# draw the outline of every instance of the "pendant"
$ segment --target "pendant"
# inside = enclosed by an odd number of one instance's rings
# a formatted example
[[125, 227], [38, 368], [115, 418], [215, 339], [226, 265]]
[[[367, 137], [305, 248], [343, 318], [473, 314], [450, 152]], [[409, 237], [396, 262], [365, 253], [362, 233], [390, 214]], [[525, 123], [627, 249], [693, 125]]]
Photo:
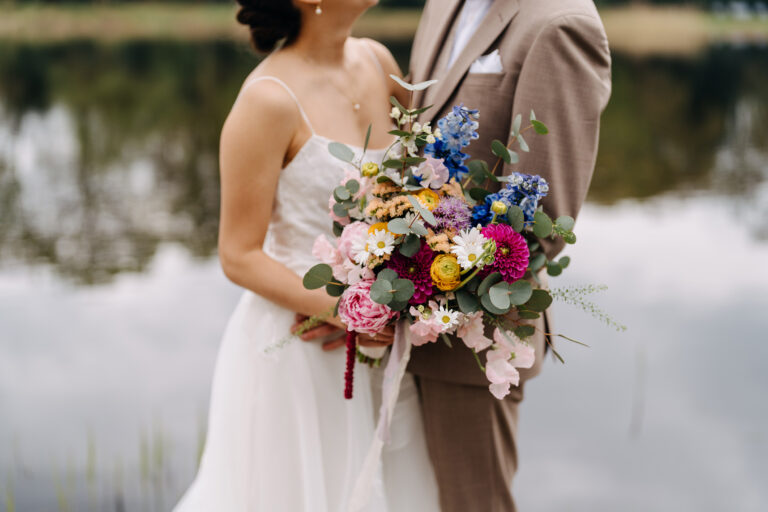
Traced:
[[353, 106], [353, 108], [356, 112], [360, 110], [360, 104], [358, 103], [354, 103]]

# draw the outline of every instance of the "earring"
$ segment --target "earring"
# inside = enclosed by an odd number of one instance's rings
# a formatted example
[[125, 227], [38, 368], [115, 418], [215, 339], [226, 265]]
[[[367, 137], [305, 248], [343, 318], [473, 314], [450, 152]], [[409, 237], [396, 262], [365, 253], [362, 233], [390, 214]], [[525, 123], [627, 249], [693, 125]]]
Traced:
[[315, 14], [319, 16], [320, 15], [322, 14], [321, 2], [318, 2], [315, 9]]

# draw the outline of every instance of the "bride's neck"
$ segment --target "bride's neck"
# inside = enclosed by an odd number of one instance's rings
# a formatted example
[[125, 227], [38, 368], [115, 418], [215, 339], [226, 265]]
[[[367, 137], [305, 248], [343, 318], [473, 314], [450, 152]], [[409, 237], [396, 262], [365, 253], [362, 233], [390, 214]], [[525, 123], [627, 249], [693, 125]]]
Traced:
[[313, 13], [304, 16], [301, 31], [298, 37], [291, 46], [291, 50], [297, 53], [303, 57], [316, 63], [331, 66], [339, 66], [344, 64], [345, 54], [345, 42], [351, 34], [352, 25], [358, 16], [347, 13], [341, 16], [332, 13], [317, 15]]

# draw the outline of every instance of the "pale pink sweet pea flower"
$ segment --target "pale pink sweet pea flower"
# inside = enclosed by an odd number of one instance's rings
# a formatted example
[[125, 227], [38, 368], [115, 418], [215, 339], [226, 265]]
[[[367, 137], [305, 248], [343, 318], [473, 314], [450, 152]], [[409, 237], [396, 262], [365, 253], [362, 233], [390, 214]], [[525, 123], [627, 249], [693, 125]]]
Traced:
[[456, 332], [458, 337], [462, 339], [466, 346], [478, 352], [482, 351], [491, 346], [492, 341], [484, 335], [483, 312], [478, 311], [473, 313], [465, 315], [464, 316]]
[[413, 175], [420, 178], [421, 187], [427, 188], [438, 189], [448, 182], [449, 172], [447, 168], [440, 159], [436, 159], [431, 157], [427, 157], [426, 161], [421, 163], [419, 167], [413, 171]]
[[[412, 345], [419, 346], [436, 341], [438, 336], [445, 329], [433, 313], [426, 317], [415, 307], [410, 307], [410, 313], [418, 320], [409, 326], [412, 336]], [[434, 301], [430, 301], [430, 307], [433, 312], [439, 307]]]
[[367, 238], [369, 226], [362, 222], [356, 221], [345, 226], [338, 240], [338, 249], [343, 257], [350, 260], [354, 260], [353, 247], [361, 241], [363, 241]]
[[491, 383], [489, 387], [492, 394], [498, 399], [502, 399], [508, 394], [512, 385], [518, 386], [520, 376], [517, 368], [529, 368], [533, 365], [535, 358], [535, 351], [531, 346], [521, 341], [511, 332], [502, 333], [498, 327], [494, 332], [494, 340], [496, 344], [486, 354], [486, 376]]

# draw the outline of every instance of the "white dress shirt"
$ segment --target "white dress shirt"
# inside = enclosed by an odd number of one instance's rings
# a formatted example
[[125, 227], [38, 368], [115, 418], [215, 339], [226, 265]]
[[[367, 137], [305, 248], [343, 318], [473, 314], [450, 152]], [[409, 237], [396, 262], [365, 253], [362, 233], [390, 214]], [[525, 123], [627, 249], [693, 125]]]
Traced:
[[494, 0], [466, 0], [459, 16], [459, 24], [456, 31], [447, 68], [450, 68], [455, 62], [479, 27], [484, 18], [488, 12]]

